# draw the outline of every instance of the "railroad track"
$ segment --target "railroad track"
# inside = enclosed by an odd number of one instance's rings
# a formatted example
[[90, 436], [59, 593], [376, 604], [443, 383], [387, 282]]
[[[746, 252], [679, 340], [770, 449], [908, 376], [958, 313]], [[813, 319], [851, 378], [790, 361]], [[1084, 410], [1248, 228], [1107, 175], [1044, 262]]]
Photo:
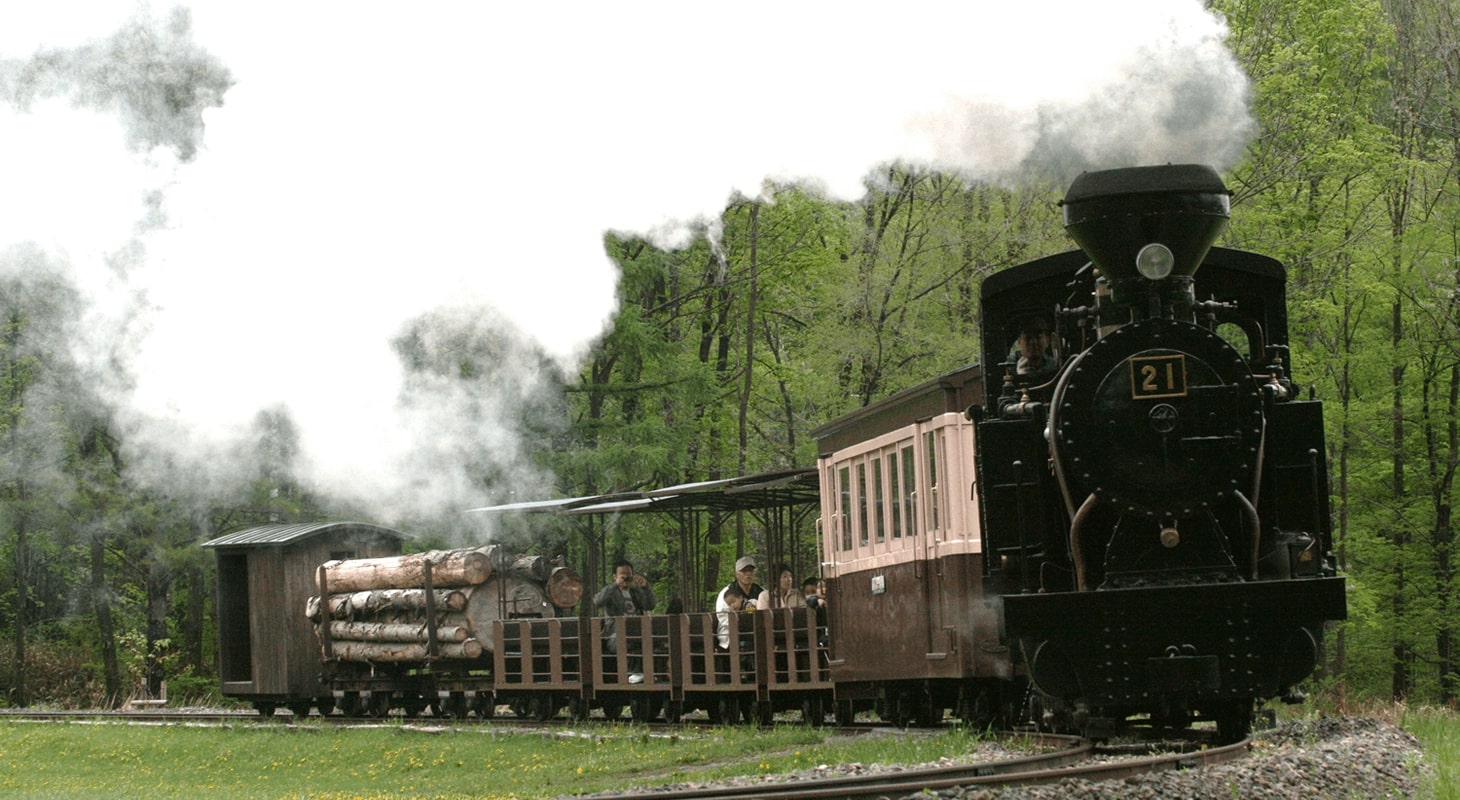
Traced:
[[1206, 766], [1244, 758], [1250, 750], [1250, 739], [1226, 746], [1202, 750], [1084, 764], [1099, 753], [1087, 739], [1032, 734], [1048, 742], [1066, 742], [1060, 749], [1034, 756], [965, 765], [912, 769], [889, 773], [786, 782], [659, 791], [648, 790], [630, 793], [592, 796], [592, 800], [790, 800], [860, 800], [864, 798], [894, 798], [927, 790], [938, 790], [981, 785], [1007, 787], [1055, 783], [1070, 779], [1090, 781], [1117, 780], [1149, 773]]

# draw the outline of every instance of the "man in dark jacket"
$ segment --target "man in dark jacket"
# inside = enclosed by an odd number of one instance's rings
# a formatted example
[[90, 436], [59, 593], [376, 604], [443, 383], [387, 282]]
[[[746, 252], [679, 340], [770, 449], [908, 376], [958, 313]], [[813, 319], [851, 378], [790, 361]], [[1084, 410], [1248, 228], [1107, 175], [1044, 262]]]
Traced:
[[[601, 589], [593, 598], [594, 610], [601, 616], [614, 617], [646, 614], [655, 608], [657, 601], [653, 591], [643, 576], [635, 575], [632, 565], [625, 559], [614, 564], [614, 582]], [[608, 618], [604, 623], [602, 631], [606, 652], [618, 653], [616, 621]], [[629, 661], [632, 673], [629, 677], [631, 684], [642, 681], [640, 659], [634, 658]]]

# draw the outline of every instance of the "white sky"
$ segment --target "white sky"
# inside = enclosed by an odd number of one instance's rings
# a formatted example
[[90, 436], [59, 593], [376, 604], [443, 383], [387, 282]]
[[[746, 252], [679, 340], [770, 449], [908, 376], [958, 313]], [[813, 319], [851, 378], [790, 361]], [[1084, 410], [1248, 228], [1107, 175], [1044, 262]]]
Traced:
[[[386, 343], [404, 321], [438, 304], [484, 303], [503, 311], [567, 364], [582, 353], [612, 312], [615, 272], [600, 248], [605, 229], [644, 230], [717, 213], [734, 190], [754, 195], [768, 176], [811, 177], [839, 196], [854, 197], [867, 170], [890, 159], [955, 159], [969, 173], [992, 173], [1029, 152], [1035, 109], [1118, 92], [1143, 46], [1209, 50], [1221, 31], [1195, 0], [1142, 0], [1115, 5], [1084, 2], [913, 2], [891, 5], [836, 2], [475, 2], [399, 3], [206, 0], [192, 3], [193, 42], [225, 63], [236, 83], [205, 117], [206, 133], [196, 159], [179, 166], [167, 152], [130, 153], [118, 120], [53, 99], [21, 114], [0, 102], [0, 249], [29, 240], [71, 264], [103, 313], [121, 313], [137, 289], [148, 292], [150, 334], [136, 364], [136, 407], [208, 434], [246, 423], [261, 406], [290, 406], [323, 473], [389, 471], [390, 450], [359, 432], [395, 430], [396, 369]], [[165, 20], [173, 4], [49, 1], [7, 4], [0, 12], [0, 58], [26, 59], [41, 47], [69, 48], [108, 37], [141, 10]], [[122, 285], [106, 278], [101, 259], [133, 239], [148, 190], [162, 190], [168, 225], [141, 237], [147, 256]]]

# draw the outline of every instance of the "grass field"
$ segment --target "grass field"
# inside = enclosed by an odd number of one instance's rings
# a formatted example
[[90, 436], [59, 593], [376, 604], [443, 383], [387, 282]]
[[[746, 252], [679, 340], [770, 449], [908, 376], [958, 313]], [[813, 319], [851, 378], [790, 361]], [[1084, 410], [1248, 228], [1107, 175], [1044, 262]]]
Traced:
[[673, 734], [655, 735], [634, 726], [590, 726], [554, 734], [524, 733], [473, 725], [453, 729], [395, 724], [345, 728], [314, 724], [292, 726], [279, 723], [228, 727], [0, 722], [0, 797], [11, 798], [311, 798], [317, 800], [353, 800], [357, 798], [538, 798], [689, 780], [808, 769], [823, 763], [880, 762], [920, 763], [971, 749], [979, 736], [962, 730], [929, 735], [876, 735], [844, 737], [799, 726], [783, 726], [766, 732], [745, 728], [685, 728]]
[[[933, 734], [877, 734], [847, 737], [794, 725], [765, 730], [687, 727], [675, 733], [656, 735], [632, 726], [588, 726], [547, 734], [525, 733], [484, 726], [447, 728], [394, 724], [341, 728], [323, 725], [249, 724], [222, 728], [173, 725], [0, 723], [0, 798], [304, 798], [326, 800], [429, 798], [543, 798], [689, 780], [711, 780], [736, 775], [780, 773], [834, 763], [919, 763], [969, 751], [979, 740], [978, 734], [955, 729]], [[1374, 714], [1399, 724], [1420, 738], [1433, 771], [1420, 797], [1428, 800], [1460, 800], [1460, 719], [1450, 711], [1398, 708]]]

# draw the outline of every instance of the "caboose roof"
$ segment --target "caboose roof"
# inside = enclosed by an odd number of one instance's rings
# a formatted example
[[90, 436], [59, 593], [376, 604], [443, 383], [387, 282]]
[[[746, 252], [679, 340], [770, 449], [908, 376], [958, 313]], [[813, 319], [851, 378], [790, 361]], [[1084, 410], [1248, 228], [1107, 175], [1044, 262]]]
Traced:
[[264, 525], [242, 530], [213, 539], [200, 545], [207, 548], [230, 547], [252, 547], [277, 546], [296, 543], [314, 537], [329, 534], [369, 534], [390, 537], [400, 540], [408, 538], [403, 532], [367, 523], [334, 521], [322, 522]]

